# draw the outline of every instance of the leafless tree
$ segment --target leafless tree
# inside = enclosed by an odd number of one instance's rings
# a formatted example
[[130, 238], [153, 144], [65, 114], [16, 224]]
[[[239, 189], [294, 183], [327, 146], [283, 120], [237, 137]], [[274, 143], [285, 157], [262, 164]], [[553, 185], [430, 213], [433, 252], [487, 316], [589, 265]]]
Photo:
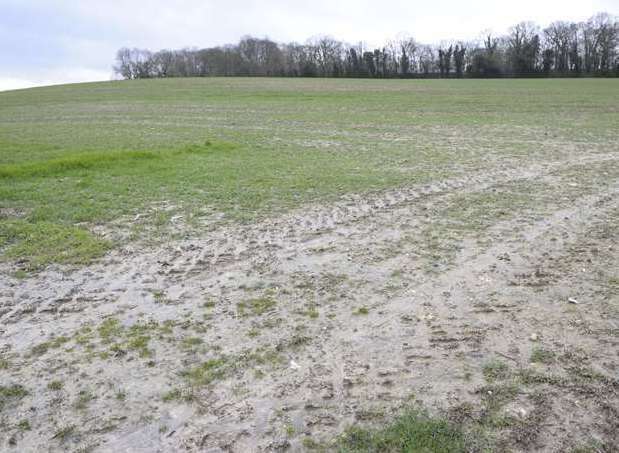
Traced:
[[448, 40], [437, 47], [418, 43], [412, 36], [401, 35], [372, 51], [362, 44], [350, 45], [328, 36], [317, 36], [303, 44], [293, 43], [279, 44], [266, 38], [244, 36], [239, 43], [203, 49], [160, 50], [154, 53], [144, 49], [122, 48], [117, 52], [114, 70], [121, 77], [127, 79], [158, 77], [228, 76], [241, 75], [266, 76], [426, 77], [451, 76], [453, 68], [457, 77], [479, 77], [584, 74], [619, 76], [619, 61], [618, 52], [619, 26], [617, 17], [601, 12], [585, 22], [577, 23], [558, 21], [552, 23], [542, 31], [532, 22], [522, 22], [511, 27], [506, 35], [497, 37], [487, 34], [477, 42], [451, 44]]

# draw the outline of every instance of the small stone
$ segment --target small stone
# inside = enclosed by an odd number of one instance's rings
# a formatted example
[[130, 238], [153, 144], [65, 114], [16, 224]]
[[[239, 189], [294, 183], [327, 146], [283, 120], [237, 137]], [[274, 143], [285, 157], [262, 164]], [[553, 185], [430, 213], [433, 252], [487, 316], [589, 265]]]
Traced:
[[538, 341], [539, 337], [536, 333], [532, 333], [530, 337], [530, 340], [533, 341]]

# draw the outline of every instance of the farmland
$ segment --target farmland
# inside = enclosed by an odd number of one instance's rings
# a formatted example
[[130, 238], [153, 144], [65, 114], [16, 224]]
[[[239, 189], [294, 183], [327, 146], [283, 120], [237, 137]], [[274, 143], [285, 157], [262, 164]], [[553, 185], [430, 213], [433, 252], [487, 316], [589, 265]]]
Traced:
[[396, 444], [410, 425], [420, 439], [436, 428], [446, 436], [447, 451], [610, 451], [619, 441], [618, 320], [619, 308], [619, 83], [608, 79], [507, 80], [381, 80], [216, 78], [125, 81], [50, 87], [0, 93], [0, 428], [2, 448], [68, 450], [179, 449], [380, 451]]

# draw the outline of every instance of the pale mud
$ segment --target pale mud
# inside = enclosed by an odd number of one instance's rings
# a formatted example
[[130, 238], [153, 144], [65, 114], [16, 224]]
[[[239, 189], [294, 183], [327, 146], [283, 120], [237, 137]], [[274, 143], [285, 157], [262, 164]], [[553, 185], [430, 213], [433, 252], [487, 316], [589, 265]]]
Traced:
[[[8, 264], [0, 278], [0, 350], [7, 365], [0, 372], [0, 386], [22, 385], [28, 393], [23, 397], [6, 397], [1, 408], [2, 451], [304, 451], [315, 441], [328, 443], [350, 425], [387, 423], [400, 409], [418, 404], [462, 424], [486, 419], [489, 412], [502, 421], [488, 428], [497, 451], [565, 451], [583, 444], [618, 446], [619, 300], [619, 155], [573, 155], [561, 161], [487, 169], [464, 177], [378, 193], [347, 196], [329, 206], [311, 206], [251, 224], [222, 227], [196, 238], [149, 248], [128, 245], [84, 269], [49, 269], [23, 281], [11, 277]], [[507, 364], [510, 376], [529, 372], [503, 401], [492, 400], [508, 383], [483, 376], [484, 365], [499, 360]], [[215, 358], [227, 363], [211, 380], [192, 381], [185, 372]], [[97, 329], [110, 317], [123, 325], [107, 340]], [[147, 347], [131, 345], [130, 326], [142, 325]], [[545, 363], [530, 363], [535, 346], [553, 353]], [[263, 310], [251, 311], [251, 300], [269, 301]], [[64, 335], [64, 340], [43, 348], [36, 346]], [[52, 380], [63, 383], [60, 391], [47, 388]]]

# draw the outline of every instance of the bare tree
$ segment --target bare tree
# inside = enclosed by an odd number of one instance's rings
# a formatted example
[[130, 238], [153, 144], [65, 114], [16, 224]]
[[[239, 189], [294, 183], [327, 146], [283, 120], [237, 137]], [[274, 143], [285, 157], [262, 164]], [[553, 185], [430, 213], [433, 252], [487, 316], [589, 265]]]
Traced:
[[550, 47], [552, 48], [554, 57], [554, 71], [561, 73], [565, 73], [568, 71], [569, 53], [569, 47], [571, 31], [570, 23], [559, 21], [558, 22], [554, 22], [548, 27], [544, 31], [545, 36]]
[[425, 45], [420, 48], [419, 59], [419, 63], [420, 71], [426, 76], [435, 71], [436, 62], [435, 61], [435, 55], [432, 47], [428, 45]]
[[465, 59], [466, 49], [462, 43], [456, 45], [453, 52], [454, 60], [454, 64], [456, 72], [457, 77], [459, 78], [463, 77], [464, 69], [464, 63]]
[[540, 48], [539, 30], [537, 26], [531, 22], [522, 22], [510, 28], [509, 32], [506, 38], [506, 54], [510, 70], [514, 74], [528, 74], [533, 73], [536, 69]]
[[415, 61], [418, 48], [419, 47], [417, 43], [414, 38], [410, 37], [401, 37], [398, 41], [398, 46], [400, 51], [399, 62], [400, 71], [404, 75], [414, 72], [415, 66]]
[[116, 63], [113, 68], [115, 72], [125, 79], [132, 79], [134, 75], [132, 69], [131, 49], [126, 48], [122, 48], [117, 51], [116, 58]]
[[603, 72], [607, 72], [613, 67], [613, 61], [616, 57], [619, 33], [619, 23], [616, 18], [612, 18], [608, 13], [600, 13], [593, 17], [590, 21], [593, 31], [599, 54], [599, 63], [597, 69]]
[[601, 12], [584, 23], [554, 22], [542, 31], [532, 22], [522, 22], [511, 27], [505, 36], [497, 37], [488, 34], [477, 42], [440, 45], [436, 47], [420, 44], [408, 35], [401, 35], [370, 52], [362, 43], [350, 46], [329, 36], [317, 36], [302, 44], [295, 43], [279, 44], [266, 38], [245, 36], [238, 43], [203, 49], [161, 50], [155, 53], [142, 49], [121, 48], [116, 55], [114, 71], [125, 79], [164, 77], [216, 76], [220, 75], [287, 76], [407, 77], [415, 75], [449, 77], [454, 69], [456, 77], [495, 77], [505, 75], [530, 75], [540, 73], [548, 75], [578, 74], [619, 75], [618, 41], [619, 29], [617, 17]]

